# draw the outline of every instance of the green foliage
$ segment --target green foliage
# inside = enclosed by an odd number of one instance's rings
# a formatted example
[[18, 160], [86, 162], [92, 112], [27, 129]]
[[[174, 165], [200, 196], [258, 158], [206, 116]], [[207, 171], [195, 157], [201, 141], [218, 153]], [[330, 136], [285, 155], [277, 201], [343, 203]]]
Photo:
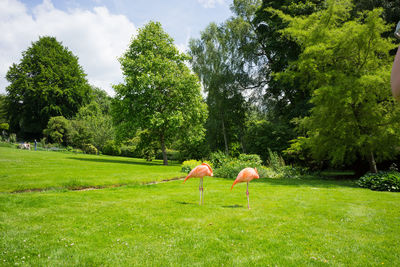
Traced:
[[[177, 161], [179, 161], [181, 158], [180, 151], [175, 150], [171, 149], [166, 149], [167, 158], [170, 160]], [[163, 156], [162, 151], [158, 151], [158, 152], [155, 157], [157, 159], [163, 160]]]
[[16, 143], [17, 141], [17, 135], [14, 133], [13, 133], [9, 135], [9, 142], [12, 143]]
[[[107, 96], [101, 98], [99, 95], [107, 94], [103, 91], [97, 88], [96, 94], [98, 94], [96, 98], [91, 102], [87, 105], [80, 108], [77, 114], [75, 119], [81, 128], [85, 129], [85, 134], [90, 137], [90, 143], [94, 145], [97, 149], [103, 150], [104, 144], [108, 141], [114, 140], [115, 135], [114, 128], [111, 115], [108, 113], [110, 108], [103, 102], [109, 101]], [[84, 143], [88, 143], [88, 139], [87, 141]]]
[[361, 177], [357, 182], [357, 183], [360, 187], [367, 188], [372, 189], [370, 190], [385, 191], [400, 192], [400, 173], [396, 171], [380, 171], [377, 173], [368, 173]]
[[[236, 158], [227, 156], [221, 152], [217, 152], [210, 155], [212, 156], [210, 160], [214, 167], [214, 176], [218, 177], [231, 178], [236, 178], [239, 172], [243, 169], [249, 167], [257, 167], [258, 171], [262, 169], [262, 162], [259, 156], [254, 154], [241, 154]], [[264, 178], [267, 176], [261, 176], [267, 173], [261, 170], [261, 174], [259, 171], [260, 178]]]
[[84, 144], [82, 147], [83, 152], [85, 152], [87, 154], [92, 154], [97, 155], [98, 153], [98, 151], [96, 147], [91, 144]]
[[286, 123], [278, 122], [273, 122], [261, 117], [250, 115], [246, 122], [246, 128], [244, 140], [244, 144], [248, 153], [252, 153], [260, 155], [263, 160], [267, 160], [269, 156], [267, 148], [273, 151], [281, 151], [289, 147], [289, 140], [293, 139], [295, 136], [292, 129]]
[[4, 123], [8, 123], [7, 113], [6, 100], [6, 96], [2, 94], [0, 94], [0, 124]]
[[[132, 40], [128, 49], [120, 59], [122, 69], [125, 79], [125, 83], [114, 86], [116, 94], [112, 107], [112, 111], [119, 139], [128, 139], [133, 137], [138, 130], [147, 131], [154, 141], [158, 142], [164, 157], [164, 164], [168, 164], [166, 152], [166, 147], [177, 139], [200, 140], [204, 138], [204, 131], [203, 124], [207, 116], [207, 109], [200, 93], [200, 84], [196, 75], [191, 73], [185, 62], [189, 58], [184, 54], [180, 53], [167, 33], [163, 31], [160, 23], [150, 22], [140, 29], [138, 34]], [[152, 151], [152, 146], [146, 149]]]
[[171, 146], [175, 149], [179, 150], [179, 156], [178, 160], [181, 161], [188, 159], [194, 159], [199, 160], [204, 159], [209, 157], [210, 152], [210, 148], [208, 144], [206, 139], [198, 140], [191, 139], [191, 140], [186, 138], [186, 140], [181, 138]]
[[118, 146], [114, 140], [108, 140], [103, 147], [103, 151], [102, 149], [103, 154], [117, 156], [121, 154], [121, 150], [119, 146]]
[[50, 142], [54, 142], [58, 144], [67, 144], [69, 140], [68, 139], [71, 133], [71, 123], [67, 119], [62, 116], [59, 116], [55, 117], [51, 117], [49, 121], [46, 129], [44, 131], [43, 129], [43, 134], [48, 138]]
[[121, 156], [128, 157], [134, 157], [138, 158], [141, 156], [137, 153], [136, 148], [136, 146], [123, 145], [122, 144], [120, 148], [121, 150]]
[[214, 167], [214, 168], [218, 169], [219, 168], [231, 159], [230, 157], [223, 152], [222, 151], [219, 151], [211, 153], [210, 157], [210, 161]]
[[6, 77], [10, 84], [6, 89], [7, 93], [6, 99], [7, 107], [7, 111], [10, 121], [10, 131], [21, 133], [23, 137], [32, 137], [39, 138], [47, 125], [50, 117], [62, 116], [69, 119], [73, 117], [80, 107], [88, 101], [89, 95], [89, 86], [85, 77], [87, 77], [78, 63], [78, 59], [76, 56], [53, 37], [40, 37], [38, 41], [34, 42], [27, 50], [22, 53], [22, 58], [19, 64], [13, 64], [8, 71]]
[[304, 137], [299, 142], [294, 142], [292, 151], [296, 151], [300, 148], [309, 148], [314, 159], [319, 161], [328, 160], [332, 165], [337, 166], [354, 162], [359, 157], [369, 160], [372, 170], [375, 166], [374, 156], [379, 161], [392, 158], [398, 153], [397, 147], [400, 143], [399, 121], [400, 106], [396, 104], [390, 93], [390, 70], [392, 62], [389, 51], [395, 47], [390, 39], [382, 38], [381, 34], [389, 29], [380, 16], [383, 10], [377, 9], [359, 14], [354, 20], [349, 20], [352, 5], [347, 1], [327, 1], [327, 8], [304, 17], [292, 17], [276, 10], [269, 9], [288, 24], [287, 28], [281, 31], [283, 35], [297, 43], [303, 49], [298, 60], [291, 62], [287, 70], [276, 75], [284, 79], [301, 79], [300, 88], [313, 91], [311, 102], [313, 106], [310, 116], [300, 119], [300, 128], [304, 130]]
[[70, 121], [71, 125], [71, 132], [69, 136], [70, 144], [75, 147], [77, 147], [83, 149], [86, 144], [93, 144], [93, 132], [91, 132], [88, 126], [84, 121], [80, 120], [72, 120]]
[[271, 151], [271, 149], [268, 149], [268, 152], [269, 156], [267, 161], [267, 165], [272, 169], [275, 171], [279, 172], [281, 170], [286, 166], [284, 161], [282, 157], [276, 152]]
[[98, 104], [99, 107], [102, 114], [106, 115], [110, 115], [111, 113], [111, 105], [112, 97], [109, 96], [106, 91], [103, 90], [99, 88], [92, 86], [91, 85], [90, 96], [90, 102], [94, 102]]
[[181, 171], [185, 173], [189, 173], [193, 168], [201, 164], [203, 162], [196, 160], [186, 160], [188, 161], [184, 161], [181, 166]]
[[239, 143], [243, 135], [242, 130], [244, 126], [245, 113], [247, 108], [247, 104], [241, 92], [244, 85], [249, 81], [249, 75], [245, 71], [243, 55], [240, 51], [241, 42], [246, 40], [245, 34], [249, 32], [249, 23], [240, 18], [232, 19], [223, 24], [217, 25], [214, 23], [209, 24], [204, 31], [202, 31], [200, 39], [191, 39], [189, 44], [190, 50], [191, 62], [193, 70], [200, 78], [207, 94], [207, 103], [209, 111], [209, 117], [206, 125], [207, 131], [207, 140], [212, 150], [217, 150], [221, 149], [228, 153], [230, 148], [236, 149], [238, 147], [233, 144]]
[[7, 131], [9, 130], [9, 124], [7, 123], [0, 123], [0, 132]]

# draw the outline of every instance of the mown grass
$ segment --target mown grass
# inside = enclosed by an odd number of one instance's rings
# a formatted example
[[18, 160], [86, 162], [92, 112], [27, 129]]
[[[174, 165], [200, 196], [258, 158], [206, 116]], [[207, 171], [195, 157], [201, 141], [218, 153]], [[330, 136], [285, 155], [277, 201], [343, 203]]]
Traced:
[[239, 184], [230, 192], [232, 180], [217, 178], [205, 178], [205, 204], [199, 207], [198, 179], [190, 179], [184, 184], [180, 181], [146, 185], [138, 183], [126, 186], [87, 191], [51, 191], [19, 193], [0, 193], [0, 265], [53, 266], [219, 266], [305, 266], [399, 266], [400, 242], [398, 237], [400, 233], [400, 193], [378, 192], [356, 187], [352, 181], [338, 181], [326, 179], [261, 179], [250, 183], [251, 210], [247, 210], [246, 184]]
[[180, 165], [171, 163], [170, 166], [163, 166], [161, 161], [157, 160], [151, 162], [147, 162], [142, 159], [136, 159], [130, 158], [79, 154], [55, 152], [18, 150], [12, 148], [0, 147], [0, 192], [6, 192], [21, 191], [33, 189], [65, 188], [72, 189], [77, 189], [87, 187], [99, 187], [115, 185], [133, 184], [137, 184], [184, 176], [185, 174], [180, 172]]

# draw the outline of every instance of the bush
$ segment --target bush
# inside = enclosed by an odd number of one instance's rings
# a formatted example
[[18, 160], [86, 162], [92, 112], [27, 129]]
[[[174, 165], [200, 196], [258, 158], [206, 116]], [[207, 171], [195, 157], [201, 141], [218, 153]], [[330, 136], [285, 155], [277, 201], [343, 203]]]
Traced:
[[13, 133], [9, 135], [9, 142], [12, 143], [16, 143], [17, 141], [17, 137], [15, 133]]
[[220, 168], [223, 165], [233, 159], [224, 153], [220, 151], [218, 151], [213, 153], [210, 156], [210, 161], [214, 167], [216, 169]]
[[121, 154], [121, 150], [119, 146], [116, 144], [114, 140], [108, 140], [105, 144], [102, 152], [107, 155], [117, 156]]
[[262, 162], [259, 156], [255, 154], [240, 154], [238, 158], [231, 158], [226, 156], [224, 157], [217, 152], [212, 154], [215, 154], [213, 159], [220, 167], [216, 167], [214, 172], [214, 176], [218, 177], [231, 178], [236, 178], [239, 172], [243, 169], [249, 167], [255, 168], [256, 167], [259, 172], [260, 178], [264, 178], [267, 172], [263, 168], [261, 164]]
[[273, 170], [277, 172], [281, 172], [286, 168], [285, 163], [283, 159], [277, 152], [273, 152], [269, 149], [268, 148], [268, 153], [269, 157], [267, 161], [267, 165]]
[[98, 154], [98, 151], [96, 147], [95, 147], [91, 144], [84, 144], [82, 148], [83, 152], [87, 154]]
[[201, 164], [202, 163], [201, 161], [193, 160], [187, 160], [182, 163], [182, 166], [181, 171], [187, 173], [188, 173], [195, 167]]
[[372, 189], [370, 190], [384, 191], [399, 192], [400, 190], [400, 173], [396, 171], [380, 171], [377, 173], [368, 173], [360, 178], [357, 182], [357, 183], [360, 187], [367, 188]]
[[121, 156], [128, 157], [133, 157], [138, 158], [141, 156], [137, 153], [136, 148], [136, 146], [126, 145], [122, 145], [121, 148]]
[[71, 122], [62, 116], [58, 116], [54, 117], [51, 117], [48, 122], [47, 127], [47, 128], [43, 130], [43, 133], [49, 140], [54, 142], [58, 144], [67, 144], [68, 135], [72, 130], [71, 126]]

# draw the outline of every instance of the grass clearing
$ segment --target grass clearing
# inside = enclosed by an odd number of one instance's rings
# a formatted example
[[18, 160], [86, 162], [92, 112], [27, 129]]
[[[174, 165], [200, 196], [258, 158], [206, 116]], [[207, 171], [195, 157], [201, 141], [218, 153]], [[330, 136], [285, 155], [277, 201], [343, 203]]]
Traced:
[[[67, 266], [167, 266], [188, 265], [213, 266], [217, 265], [262, 266], [272, 265], [283, 266], [307, 265], [312, 266], [372, 266], [381, 265], [400, 266], [400, 241], [398, 237], [400, 233], [400, 193], [378, 192], [359, 188], [351, 181], [320, 179], [262, 179], [251, 182], [249, 186], [251, 210], [247, 210], [246, 183], [239, 184], [231, 191], [232, 180], [217, 178], [204, 178], [205, 205], [199, 206], [198, 179], [190, 179], [184, 184], [180, 181], [147, 185], [138, 182], [125, 186], [87, 191], [52, 191], [11, 194], [6, 192], [0, 193], [0, 265]], [[118, 169], [118, 163], [106, 163]], [[57, 156], [55, 152], [44, 152]]]

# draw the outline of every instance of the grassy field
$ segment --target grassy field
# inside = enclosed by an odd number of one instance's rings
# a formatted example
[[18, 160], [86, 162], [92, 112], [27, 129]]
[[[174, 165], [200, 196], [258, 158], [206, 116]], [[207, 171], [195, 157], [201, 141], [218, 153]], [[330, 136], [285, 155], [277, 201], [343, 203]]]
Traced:
[[171, 178], [184, 176], [185, 174], [180, 172], [181, 167], [177, 164], [170, 164], [170, 166], [163, 166], [162, 161], [156, 160], [151, 162], [147, 162], [143, 159], [137, 159], [122, 157], [103, 156], [55, 152], [18, 150], [4, 147], [0, 147], [0, 192], [6, 192], [21, 191], [31, 189], [67, 188], [72, 189], [87, 187], [101, 187], [115, 185], [139, 184]]
[[[40, 192], [12, 193], [0, 192], [0, 265], [67, 266], [113, 266], [118, 265], [157, 266], [196, 265], [215, 266], [228, 265], [251, 266], [265, 266], [269, 265], [286, 266], [308, 265], [313, 266], [399, 266], [400, 244], [400, 193], [378, 192], [357, 188], [353, 182], [316, 179], [261, 179], [250, 183], [251, 210], [247, 210], [246, 184], [239, 184], [230, 192], [232, 180], [217, 178], [205, 178], [205, 205], [198, 206], [198, 179], [190, 179], [184, 184], [180, 181], [147, 185], [141, 184], [141, 176], [135, 176], [135, 168], [131, 167], [132, 178], [139, 181], [126, 186], [87, 191], [51, 190]], [[148, 173], [161, 169], [165, 171], [167, 177], [179, 168], [175, 166], [168, 167], [149, 165]], [[107, 162], [103, 171], [109, 175], [113, 169], [119, 169], [121, 163]], [[86, 173], [98, 167], [99, 161], [85, 161]], [[67, 158], [72, 156], [51, 152], [43, 152], [51, 158]], [[1, 180], [3, 191], [9, 191], [12, 187], [2, 180], [10, 178], [3, 175]], [[37, 174], [38, 186], [33, 181], [28, 185], [38, 189], [43, 182]], [[17, 157], [22, 161], [30, 159], [30, 154], [24, 152]], [[13, 173], [16, 163], [10, 159], [8, 172]], [[99, 171], [97, 180], [104, 181], [105, 177]], [[136, 164], [139, 170], [146, 165]], [[74, 179], [65, 175], [64, 179]]]

